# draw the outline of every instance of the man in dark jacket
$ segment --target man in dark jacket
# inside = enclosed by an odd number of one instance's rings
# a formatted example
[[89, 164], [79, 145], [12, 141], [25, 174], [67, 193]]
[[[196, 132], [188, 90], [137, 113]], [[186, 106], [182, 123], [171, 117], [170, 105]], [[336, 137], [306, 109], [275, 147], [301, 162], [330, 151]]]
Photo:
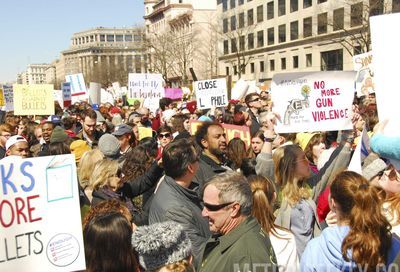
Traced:
[[77, 138], [81, 139], [86, 141], [91, 148], [97, 147], [98, 142], [103, 133], [97, 130], [96, 131], [96, 127], [97, 115], [95, 111], [91, 109], [87, 109], [81, 116], [82, 120], [82, 130], [77, 134]]
[[202, 207], [197, 192], [191, 189], [191, 182], [199, 166], [198, 155], [192, 142], [186, 139], [182, 139], [172, 142], [164, 148], [162, 159], [166, 175], [156, 191], [150, 207], [149, 218], [149, 223], [151, 224], [170, 220], [182, 225], [183, 229], [187, 234], [193, 246], [193, 253], [194, 261], [197, 265], [201, 259], [200, 255], [203, 249], [203, 246], [210, 236], [208, 222], [201, 214]]
[[198, 267], [198, 271], [216, 272], [221, 271], [278, 271], [276, 257], [271, 244], [268, 234], [263, 231], [260, 225], [255, 218], [251, 216], [252, 202], [252, 192], [246, 178], [242, 174], [232, 171], [230, 171], [213, 177], [205, 186], [203, 201], [204, 207], [202, 215], [209, 220], [209, 226], [211, 231], [214, 235], [210, 238], [205, 247], [201, 266]]
[[252, 136], [256, 134], [259, 131], [260, 127], [259, 116], [259, 112], [262, 107], [260, 96], [256, 93], [251, 93], [245, 96], [245, 102], [248, 108], [248, 113], [250, 117], [251, 121], [250, 132]]

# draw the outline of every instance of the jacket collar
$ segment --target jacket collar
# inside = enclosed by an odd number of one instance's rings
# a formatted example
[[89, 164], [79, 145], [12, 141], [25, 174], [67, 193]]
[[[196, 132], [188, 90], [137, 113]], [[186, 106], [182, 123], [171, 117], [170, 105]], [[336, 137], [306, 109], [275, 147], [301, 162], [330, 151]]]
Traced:
[[201, 207], [199, 198], [197, 192], [188, 188], [183, 187], [176, 183], [176, 182], [172, 177], [166, 176], [165, 175], [164, 181], [168, 186], [172, 188], [180, 194], [185, 196], [186, 197], [192, 202], [200, 207]]
[[223, 168], [224, 164], [221, 163], [221, 164], [216, 163], [215, 161], [208, 156], [203, 153], [203, 154], [200, 155], [200, 160], [201, 160], [211, 167], [215, 173], [219, 173], [224, 172], [228, 169], [227, 168]]

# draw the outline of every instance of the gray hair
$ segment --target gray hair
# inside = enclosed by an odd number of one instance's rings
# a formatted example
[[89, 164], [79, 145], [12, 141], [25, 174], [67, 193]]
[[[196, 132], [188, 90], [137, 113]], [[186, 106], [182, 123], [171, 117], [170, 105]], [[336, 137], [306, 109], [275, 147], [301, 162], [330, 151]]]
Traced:
[[210, 179], [206, 184], [204, 188], [210, 185], [215, 186], [220, 192], [218, 196], [220, 203], [237, 202], [240, 204], [240, 213], [245, 216], [249, 216], [251, 214], [252, 204], [252, 194], [250, 186], [245, 176], [240, 173], [233, 171], [227, 171], [227, 172], [219, 174]]

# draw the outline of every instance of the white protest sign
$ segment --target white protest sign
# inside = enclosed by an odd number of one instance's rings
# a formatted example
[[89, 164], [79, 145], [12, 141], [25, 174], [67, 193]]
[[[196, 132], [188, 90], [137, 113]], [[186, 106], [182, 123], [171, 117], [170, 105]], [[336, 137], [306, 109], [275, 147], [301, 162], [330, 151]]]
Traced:
[[159, 100], [164, 97], [165, 93], [163, 85], [163, 79], [161, 74], [149, 74], [129, 73], [129, 81], [127, 99], [133, 98], [144, 99], [143, 106], [149, 108], [153, 112], [155, 112], [159, 106]]
[[214, 107], [224, 107], [228, 105], [228, 101], [226, 81], [223, 77], [222, 79], [213, 79], [209, 80], [197, 81], [193, 83], [193, 88], [195, 92], [197, 101], [197, 109], [208, 109]]
[[373, 58], [372, 51], [367, 53], [361, 54], [353, 56], [353, 60], [354, 70], [357, 71], [356, 82], [356, 91], [358, 97], [363, 96], [367, 96], [371, 93], [375, 93], [374, 74], [373, 66], [372, 62]]
[[68, 81], [67, 83], [62, 83], [62, 92], [63, 106], [66, 107], [70, 106], [71, 104], [71, 85]]
[[72, 103], [73, 103], [88, 99], [88, 94], [82, 72], [78, 74], [66, 75], [66, 82], [69, 82], [71, 85], [71, 89]]
[[100, 104], [101, 98], [101, 85], [100, 83], [90, 82], [89, 89], [89, 103], [92, 104]]
[[354, 96], [354, 79], [356, 72], [331, 72], [290, 73], [282, 74], [278, 74], [273, 77], [271, 88], [272, 90], [272, 100], [274, 104], [273, 111], [277, 113], [281, 116], [281, 121], [277, 123], [275, 130], [279, 133], [326, 131], [352, 129], [351, 117], [352, 113], [352, 104]]
[[64, 108], [63, 103], [63, 99], [62, 90], [53, 90], [53, 96], [54, 100], [58, 102], [61, 108]]
[[14, 98], [13, 87], [8, 85], [3, 85], [3, 93], [5, 101], [5, 110], [8, 111], [13, 111], [14, 109]]
[[110, 91], [106, 90], [103, 88], [102, 87], [100, 93], [101, 101], [99, 102], [104, 103], [111, 103], [113, 106], [114, 102], [114, 98], [113, 95]]
[[249, 87], [249, 85], [246, 80], [240, 79], [235, 83], [235, 84], [231, 91], [231, 99], [235, 100], [239, 100], [243, 98], [246, 94]]
[[400, 42], [400, 38], [397, 34], [400, 23], [400, 13], [392, 13], [394, 14], [383, 15], [370, 17], [371, 36], [372, 42], [375, 86], [379, 91], [376, 92], [376, 97], [379, 119], [380, 121], [392, 118], [397, 119], [400, 114], [400, 110], [399, 103], [400, 99], [399, 84], [399, 73], [398, 69], [400, 61], [400, 53], [398, 47]]
[[112, 82], [112, 87], [117, 98], [121, 98], [122, 97], [122, 93], [120, 83], [118, 82], [114, 82], [113, 84]]
[[74, 156], [70, 155], [49, 156], [25, 159], [14, 156], [6, 157], [0, 161], [0, 173], [2, 182], [0, 203], [1, 229], [0, 271], [76, 271], [85, 269], [85, 260], [81, 221], [78, 186], [76, 168]]

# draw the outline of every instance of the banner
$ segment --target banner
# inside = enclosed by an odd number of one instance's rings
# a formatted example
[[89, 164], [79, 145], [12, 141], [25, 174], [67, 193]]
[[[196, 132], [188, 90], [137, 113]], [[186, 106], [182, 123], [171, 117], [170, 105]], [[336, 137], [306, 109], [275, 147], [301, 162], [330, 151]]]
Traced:
[[66, 83], [62, 83], [62, 95], [64, 109], [66, 107], [69, 107], [71, 104], [71, 83], [67, 82]]
[[353, 60], [354, 70], [357, 71], [356, 82], [356, 87], [357, 97], [363, 96], [367, 96], [371, 93], [375, 93], [374, 74], [372, 63], [372, 52], [368, 52], [360, 55], [353, 56]]
[[354, 96], [354, 80], [356, 72], [351, 72], [334, 71], [330, 72], [290, 73], [282, 74], [278, 74], [273, 77], [271, 89], [272, 91], [271, 95], [274, 106], [273, 111], [282, 117], [275, 127], [276, 132], [281, 133], [324, 131], [328, 131], [352, 129], [351, 117], [352, 115], [352, 104]]
[[3, 93], [6, 105], [5, 106], [5, 110], [8, 111], [13, 111], [14, 109], [14, 96], [13, 87], [10, 85], [3, 85]]
[[88, 99], [88, 94], [83, 75], [84, 74], [80, 73], [78, 74], [66, 75], [66, 82], [69, 82], [71, 85], [71, 89], [72, 103], [73, 103]]
[[5, 100], [3, 92], [3, 89], [0, 85], [0, 106], [5, 106]]
[[214, 107], [224, 107], [228, 105], [228, 100], [226, 80], [223, 78], [219, 79], [207, 80], [200, 81], [193, 82], [193, 87], [195, 91], [197, 102], [197, 109], [208, 109]]
[[53, 88], [53, 84], [34, 84], [30, 85], [18, 84], [13, 84], [14, 96], [14, 115], [54, 115], [55, 110], [54, 105]]
[[159, 100], [163, 97], [165, 93], [163, 85], [163, 79], [161, 74], [147, 74], [133, 73], [129, 73], [129, 81], [127, 98], [133, 98], [144, 99], [143, 107], [149, 108], [151, 112], [155, 113], [159, 105]]
[[92, 104], [100, 104], [101, 98], [101, 85], [100, 83], [90, 82], [89, 89], [89, 103]]
[[2, 185], [0, 203], [1, 230], [0, 235], [1, 244], [0, 257], [0, 271], [76, 271], [85, 269], [85, 261], [81, 222], [77, 175], [74, 155], [51, 156], [23, 159], [16, 156], [6, 157], [0, 161], [0, 166], [2, 178]]
[[[243, 140], [244, 141], [246, 145], [246, 149], [250, 147], [251, 143], [251, 139], [250, 128], [246, 126], [240, 126], [228, 124], [221, 123], [222, 126], [225, 130], [227, 143], [228, 145], [229, 141], [235, 138], [239, 138]], [[195, 135], [196, 132], [198, 128], [203, 122], [197, 121], [192, 121], [191, 119], [190, 124], [190, 131], [191, 135]]]
[[165, 88], [165, 97], [175, 100], [182, 99], [183, 95], [183, 93], [182, 89], [178, 88]]

